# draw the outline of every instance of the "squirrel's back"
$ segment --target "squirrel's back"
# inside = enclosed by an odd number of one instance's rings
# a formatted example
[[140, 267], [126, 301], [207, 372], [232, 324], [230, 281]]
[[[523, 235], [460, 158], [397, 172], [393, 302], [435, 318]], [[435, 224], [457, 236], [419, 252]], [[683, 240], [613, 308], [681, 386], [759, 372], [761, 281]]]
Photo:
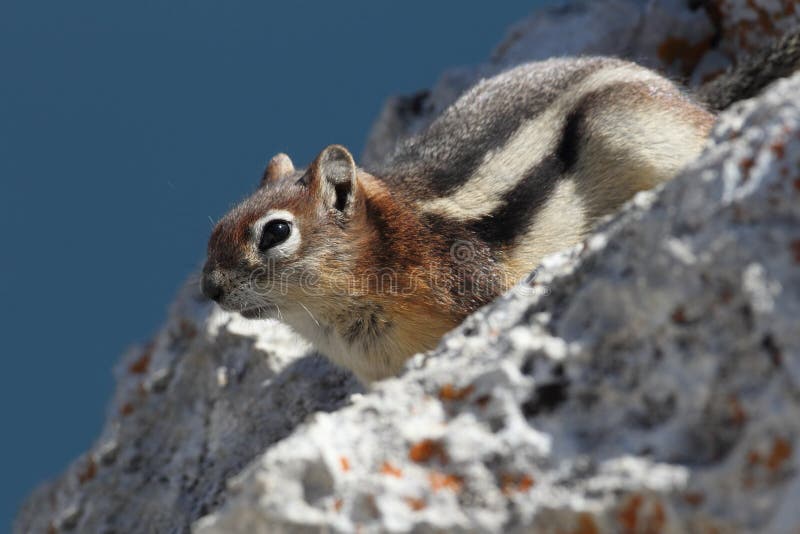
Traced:
[[422, 219], [439, 228], [450, 226], [454, 233], [466, 233], [468, 239], [488, 244], [514, 272], [526, 272], [546, 254], [578, 241], [597, 218], [608, 214], [639, 190], [648, 189], [674, 175], [681, 166], [698, 154], [715, 118], [663, 76], [633, 63], [613, 58], [559, 58], [520, 66], [483, 81], [463, 95], [422, 133], [401, 143], [377, 173], [389, 186], [412, 196]]

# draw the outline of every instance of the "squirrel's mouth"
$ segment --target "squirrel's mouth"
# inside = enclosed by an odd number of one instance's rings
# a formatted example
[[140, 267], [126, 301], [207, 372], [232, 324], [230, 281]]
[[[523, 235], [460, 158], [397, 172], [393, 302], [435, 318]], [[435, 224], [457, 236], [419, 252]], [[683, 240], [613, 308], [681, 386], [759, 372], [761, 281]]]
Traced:
[[272, 316], [271, 312], [274, 307], [268, 306], [260, 306], [238, 311], [242, 316], [248, 319], [268, 318]]

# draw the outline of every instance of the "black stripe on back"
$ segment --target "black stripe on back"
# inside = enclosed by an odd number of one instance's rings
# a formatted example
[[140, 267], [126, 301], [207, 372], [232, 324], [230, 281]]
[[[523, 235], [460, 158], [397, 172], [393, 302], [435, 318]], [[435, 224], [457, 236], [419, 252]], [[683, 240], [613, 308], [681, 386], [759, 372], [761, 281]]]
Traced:
[[567, 172], [571, 170], [578, 161], [580, 149], [580, 142], [585, 132], [585, 108], [584, 103], [587, 97], [584, 97], [577, 107], [570, 112], [566, 119], [562, 133], [562, 137], [555, 154], [564, 166], [563, 172]]
[[512, 189], [503, 196], [501, 205], [493, 212], [469, 224], [469, 228], [482, 239], [490, 243], [500, 245], [510, 244], [517, 238], [527, 232], [535, 215], [554, 191], [558, 179], [563, 175], [564, 163], [553, 153], [538, 164]]
[[[562, 63], [543, 62], [519, 66], [509, 72], [516, 75], [505, 78], [502, 83], [490, 80], [469, 90], [423, 131], [402, 143], [377, 173], [390, 184], [409, 190], [416, 199], [445, 197], [463, 185], [476, 171], [488, 153], [501, 149], [523, 124], [536, 118], [567, 90], [594, 72], [608, 64], [610, 60], [566, 60]], [[570, 160], [570, 150], [578, 149], [566, 143], [559, 157]]]
[[566, 118], [558, 144], [553, 153], [534, 166], [517, 185], [503, 196], [500, 207], [493, 212], [469, 224], [469, 228], [480, 237], [490, 243], [500, 245], [510, 244], [528, 231], [537, 213], [553, 193], [560, 178], [572, 169], [578, 160], [585, 130], [585, 120], [588, 106], [597, 97], [595, 93], [587, 94]]

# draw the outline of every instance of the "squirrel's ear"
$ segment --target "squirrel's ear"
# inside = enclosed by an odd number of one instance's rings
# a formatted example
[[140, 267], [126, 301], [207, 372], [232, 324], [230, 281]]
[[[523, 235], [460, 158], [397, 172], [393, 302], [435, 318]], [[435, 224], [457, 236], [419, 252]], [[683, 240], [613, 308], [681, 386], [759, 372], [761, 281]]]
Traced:
[[265, 170], [260, 183], [260, 187], [269, 183], [273, 183], [278, 181], [282, 178], [294, 172], [295, 169], [289, 156], [283, 153], [280, 153], [272, 157]]
[[334, 208], [343, 213], [348, 214], [352, 211], [356, 189], [356, 167], [353, 157], [347, 149], [340, 145], [331, 145], [323, 150], [312, 165], [313, 173], [318, 183], [318, 191], [323, 202], [330, 208]]

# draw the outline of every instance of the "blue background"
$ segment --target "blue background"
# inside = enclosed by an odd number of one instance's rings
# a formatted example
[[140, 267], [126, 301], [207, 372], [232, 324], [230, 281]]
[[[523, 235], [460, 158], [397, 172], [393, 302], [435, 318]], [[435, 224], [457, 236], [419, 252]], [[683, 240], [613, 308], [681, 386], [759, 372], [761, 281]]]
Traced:
[[139, 0], [135, 2], [4, 0], [0, 5], [0, 320], [3, 367], [0, 403], [3, 430], [0, 472], [0, 529], [9, 524], [22, 499], [39, 483], [56, 475], [92, 444], [100, 429], [113, 388], [111, 369], [127, 345], [147, 340], [157, 329], [178, 286], [202, 261], [212, 222], [255, 187], [267, 159], [279, 150], [289, 153], [297, 165], [305, 165], [326, 144], [342, 142], [358, 154], [386, 96], [430, 87], [444, 68], [483, 62], [511, 25], [544, 2], [440, 2], [422, 1], [284, 2], [275, 7], [263, 1], [187, 1]]

